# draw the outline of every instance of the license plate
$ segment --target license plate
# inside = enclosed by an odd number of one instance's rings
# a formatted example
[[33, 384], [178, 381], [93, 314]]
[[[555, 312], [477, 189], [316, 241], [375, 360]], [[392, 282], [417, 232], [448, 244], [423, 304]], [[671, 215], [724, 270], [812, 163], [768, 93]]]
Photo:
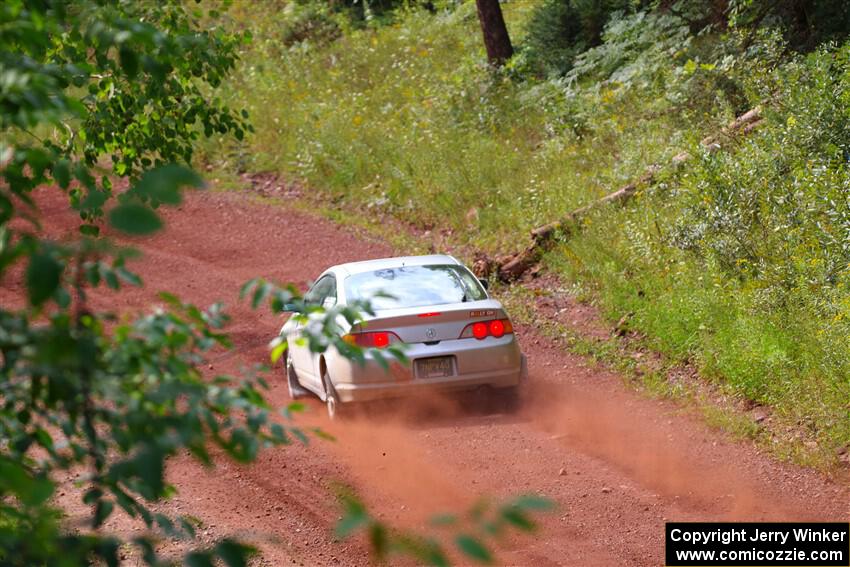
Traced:
[[454, 374], [452, 357], [449, 356], [445, 357], [439, 357], [416, 360], [416, 366], [417, 376], [421, 378], [437, 378], [450, 376]]

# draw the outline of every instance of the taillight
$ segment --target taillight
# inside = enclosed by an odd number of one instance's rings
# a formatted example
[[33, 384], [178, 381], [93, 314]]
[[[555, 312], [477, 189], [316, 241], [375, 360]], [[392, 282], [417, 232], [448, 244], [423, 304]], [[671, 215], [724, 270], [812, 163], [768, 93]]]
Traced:
[[475, 338], [480, 340], [486, 337], [488, 333], [488, 328], [486, 324], [482, 322], [472, 324], [472, 333]]
[[489, 323], [489, 331], [491, 335], [498, 338], [504, 335], [505, 329], [504, 323], [500, 320], [494, 320]]
[[513, 334], [513, 328], [509, 319], [494, 319], [496, 320], [478, 322], [467, 325], [461, 334], [460, 338], [474, 338], [481, 340], [489, 336], [499, 338], [507, 334]]
[[386, 347], [392, 343], [400, 342], [399, 338], [395, 333], [382, 331], [376, 332], [366, 332], [346, 334], [342, 339], [350, 344], [359, 346], [365, 348], [382, 348]]

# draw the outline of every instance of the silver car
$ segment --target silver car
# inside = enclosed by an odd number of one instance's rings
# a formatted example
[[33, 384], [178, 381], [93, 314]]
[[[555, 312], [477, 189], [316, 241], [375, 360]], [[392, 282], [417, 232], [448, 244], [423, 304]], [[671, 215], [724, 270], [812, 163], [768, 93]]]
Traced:
[[[500, 302], [489, 297], [485, 285], [455, 258], [444, 254], [383, 259], [350, 263], [331, 267], [321, 274], [304, 297], [305, 303], [328, 308], [361, 300], [369, 301], [375, 314], [352, 326], [343, 323], [346, 341], [367, 348], [365, 364], [349, 360], [332, 347], [323, 353], [312, 352], [305, 341], [298, 341], [302, 324], [291, 318], [280, 330], [288, 342], [286, 370], [290, 393], [294, 399], [310, 391], [326, 402], [329, 415], [334, 418], [352, 403], [414, 395], [425, 390], [468, 390], [489, 387], [511, 400], [527, 373], [525, 359], [521, 352], [509, 318]], [[401, 346], [408, 360], [404, 363], [393, 361], [387, 370], [376, 361], [373, 352], [392, 345]]]

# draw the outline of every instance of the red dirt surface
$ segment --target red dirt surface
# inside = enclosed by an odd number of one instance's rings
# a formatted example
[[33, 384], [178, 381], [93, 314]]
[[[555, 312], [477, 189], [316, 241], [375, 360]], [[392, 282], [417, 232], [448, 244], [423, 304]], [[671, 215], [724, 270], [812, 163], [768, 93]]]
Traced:
[[[360, 540], [334, 541], [332, 530], [341, 513], [332, 491], [337, 482], [354, 487], [373, 512], [393, 524], [427, 530], [427, 519], [436, 513], [461, 512], [483, 495], [496, 501], [532, 491], [556, 501], [557, 511], [541, 517], [540, 531], [533, 535], [512, 535], [499, 543], [498, 561], [512, 565], [663, 565], [663, 534], [665, 521], [778, 520], [850, 520], [850, 486], [812, 471], [774, 461], [749, 443], [732, 441], [672, 402], [647, 399], [625, 388], [620, 377], [561, 350], [526, 326], [517, 333], [530, 364], [530, 396], [519, 415], [485, 415], [452, 406], [435, 416], [396, 417], [389, 413], [344, 424], [328, 423], [320, 403], [311, 403], [302, 423], [321, 426], [337, 437], [336, 443], [315, 439], [307, 446], [296, 445], [264, 451], [254, 465], [244, 467], [222, 459], [214, 470], [205, 470], [186, 456], [171, 461], [167, 475], [180, 492], [166, 507], [169, 511], [197, 516], [203, 520], [202, 539], [233, 535], [256, 541], [263, 551], [262, 565], [368, 565], [368, 547]], [[99, 294], [91, 299], [95, 307], [129, 314], [157, 306], [156, 292], [164, 289], [201, 306], [223, 299], [234, 319], [230, 329], [238, 352], [213, 361], [209, 372], [230, 372], [268, 360], [266, 346], [283, 321], [265, 312], [255, 312], [237, 301], [238, 286], [258, 274], [280, 282], [306, 282], [334, 263], [393, 255], [389, 246], [303, 213], [251, 203], [245, 194], [200, 192], [191, 194], [180, 208], [166, 211], [167, 230], [149, 239], [124, 239], [145, 254], [130, 266], [145, 279], [145, 289]], [[51, 191], [40, 198], [46, 231], [57, 239], [75, 235], [77, 224], [62, 195]], [[280, 407], [289, 402], [280, 367], [275, 369], [269, 398]], [[7, 280], [1, 298], [23, 290]], [[117, 519], [112, 525], [121, 530], [135, 529]]]

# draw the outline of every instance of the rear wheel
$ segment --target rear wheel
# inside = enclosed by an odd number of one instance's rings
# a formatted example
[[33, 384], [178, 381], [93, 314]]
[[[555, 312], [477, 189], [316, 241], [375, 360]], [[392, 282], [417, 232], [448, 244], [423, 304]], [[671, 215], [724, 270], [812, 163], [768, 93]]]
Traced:
[[495, 409], [500, 412], [511, 413], [517, 412], [520, 408], [522, 401], [522, 386], [519, 385], [510, 387], [497, 389], [492, 392]]
[[322, 376], [325, 392], [325, 399], [328, 415], [333, 420], [341, 419], [341, 403], [328, 374], [327, 369], [324, 369], [323, 378]]
[[528, 373], [527, 360], [525, 355], [521, 355], [521, 360], [520, 379], [517, 385], [496, 390], [496, 399], [499, 406], [499, 410], [508, 413], [514, 413], [520, 410], [523, 403], [527, 395], [528, 385]]
[[484, 414], [508, 414], [516, 412], [519, 409], [521, 400], [521, 386], [516, 386], [496, 388], [489, 386], [480, 387], [469, 393], [470, 407], [476, 412]]
[[307, 390], [301, 385], [291, 361], [291, 355], [288, 354], [286, 360], [286, 365], [285, 370], [287, 378], [288, 388], [291, 399], [296, 400], [309, 396]]

